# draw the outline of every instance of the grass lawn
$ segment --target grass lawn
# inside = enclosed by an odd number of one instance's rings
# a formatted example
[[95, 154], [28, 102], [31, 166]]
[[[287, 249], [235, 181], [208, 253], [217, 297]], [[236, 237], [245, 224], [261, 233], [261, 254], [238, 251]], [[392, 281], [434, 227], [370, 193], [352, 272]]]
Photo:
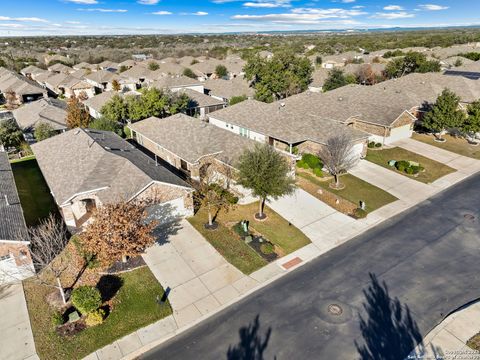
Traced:
[[414, 139], [428, 144], [442, 149], [468, 157], [474, 158], [480, 160], [480, 146], [473, 146], [468, 143], [464, 138], [456, 137], [449, 135], [445, 135], [446, 142], [440, 143], [433, 140], [435, 139], [434, 135], [422, 134], [414, 133], [412, 137]]
[[[455, 172], [455, 169], [436, 161], [415, 153], [399, 147], [380, 150], [368, 150], [366, 158], [367, 160], [383, 167], [424, 183], [431, 183], [440, 178], [448, 174]], [[424, 172], [420, 172], [417, 176], [407, 174], [407, 173], [398, 171], [395, 167], [392, 167], [387, 163], [391, 160], [395, 160], [399, 161], [402, 160], [418, 162], [425, 170]]]
[[18, 161], [11, 164], [26, 222], [28, 226], [38, 225], [39, 221], [47, 217], [51, 213], [58, 213], [57, 207], [35, 159], [31, 159]]
[[207, 212], [200, 209], [195, 216], [188, 219], [191, 224], [219, 251], [226, 260], [246, 274], [250, 274], [268, 263], [262, 258], [248, 245], [243, 242], [231, 229], [226, 226], [227, 223], [235, 223], [244, 220], [249, 220], [250, 224], [250, 228], [260, 233], [271, 242], [279, 247], [283, 254], [288, 254], [310, 243], [310, 240], [298, 229], [267, 206], [265, 208], [265, 212], [268, 217], [266, 221], [261, 222], [254, 220], [254, 215], [258, 210], [258, 203], [246, 205], [238, 205], [232, 210], [226, 213], [222, 212], [218, 215], [216, 220], [219, 224], [219, 228], [213, 231], [205, 229], [203, 225], [207, 222]]
[[478, 333], [475, 335], [467, 341], [467, 346], [468, 346], [472, 349], [478, 351], [480, 351], [480, 333]]
[[25, 293], [37, 352], [41, 359], [57, 360], [64, 359], [81, 359], [96, 350], [138, 329], [170, 315], [172, 311], [168, 301], [160, 306], [156, 301], [157, 294], [161, 297], [165, 292], [147, 266], [139, 269], [119, 275], [123, 280], [123, 285], [113, 299], [112, 311], [103, 324], [88, 328], [69, 338], [59, 336], [55, 331], [52, 321], [53, 309], [45, 302], [45, 297], [52, 292], [52, 288], [39, 285], [30, 281], [24, 282]]
[[307, 180], [317, 186], [322, 188], [359, 206], [360, 201], [364, 201], [366, 204], [366, 212], [368, 213], [376, 210], [394, 201], [398, 200], [396, 197], [385, 191], [350, 174], [345, 174], [340, 177], [340, 182], [344, 184], [345, 188], [341, 190], [335, 190], [329, 187], [329, 185], [333, 180], [322, 181], [315, 176], [304, 172], [299, 172], [297, 175]]

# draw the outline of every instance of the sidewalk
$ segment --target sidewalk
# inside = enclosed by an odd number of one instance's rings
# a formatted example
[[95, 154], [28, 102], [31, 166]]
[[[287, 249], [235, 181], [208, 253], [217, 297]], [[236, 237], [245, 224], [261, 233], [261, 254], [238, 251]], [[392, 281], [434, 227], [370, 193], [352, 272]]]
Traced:
[[454, 359], [480, 359], [480, 353], [468, 347], [466, 343], [469, 339], [480, 331], [480, 302], [477, 302], [448, 316], [445, 320], [430, 332], [424, 339], [423, 350], [418, 346], [416, 350], [417, 355], [422, 355], [427, 359], [443, 359], [447, 360]]
[[0, 359], [10, 360], [14, 359], [31, 360], [38, 359], [36, 353], [35, 346], [25, 299], [22, 284], [15, 284], [0, 288], [0, 334], [2, 334], [0, 342]]
[[[278, 260], [247, 276], [230, 269], [231, 265], [227, 263], [187, 221], [182, 221], [180, 231], [171, 237], [168, 243], [151, 248], [145, 256], [145, 260], [164, 287], [173, 288], [170, 298], [174, 312], [172, 316], [139, 330], [99, 350], [86, 358], [93, 360], [116, 359], [132, 359], [175, 336], [252, 293], [326, 252], [417, 204], [467, 177], [480, 169], [480, 161], [475, 160], [462, 162], [457, 159], [458, 172], [446, 176], [428, 185], [416, 181], [364, 160], [351, 173], [389, 192], [400, 199], [369, 214], [367, 218], [355, 221], [332, 209], [314, 197], [299, 189], [294, 195], [282, 198], [268, 204], [279, 214], [298, 227], [311, 239], [312, 243]], [[196, 251], [187, 251], [187, 244], [195, 247], [200, 255], [196, 256]], [[210, 277], [209, 273], [218, 275]], [[227, 295], [222, 298], [223, 291]]]

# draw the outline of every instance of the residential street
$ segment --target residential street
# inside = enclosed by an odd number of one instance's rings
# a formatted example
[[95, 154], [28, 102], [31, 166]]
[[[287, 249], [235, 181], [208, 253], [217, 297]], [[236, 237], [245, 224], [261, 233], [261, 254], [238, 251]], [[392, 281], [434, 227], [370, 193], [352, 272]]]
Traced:
[[[264, 347], [263, 359], [294, 359], [369, 359], [378, 354], [395, 354], [397, 359], [403, 359], [413, 347], [415, 340], [426, 334], [450, 312], [479, 297], [480, 277], [477, 271], [480, 252], [479, 222], [480, 212], [480, 175], [476, 175], [366, 233], [334, 249], [308, 264], [278, 280], [143, 356], [144, 359], [223, 359], [262, 359], [252, 355], [252, 349]], [[402, 309], [410, 312], [411, 320], [396, 324], [390, 323], [392, 307], [388, 308], [388, 296], [399, 299]], [[365, 292], [372, 284], [371, 274], [379, 279], [380, 287], [375, 282], [368, 305], [372, 311], [366, 312], [362, 304], [366, 302]], [[341, 305], [341, 315], [333, 315], [327, 311], [330, 304]], [[361, 347], [366, 341], [370, 346], [360, 355], [355, 342]], [[362, 332], [360, 328], [359, 313], [366, 322]], [[383, 281], [387, 283], [388, 293], [380, 286]], [[254, 324], [259, 316], [259, 330]]]

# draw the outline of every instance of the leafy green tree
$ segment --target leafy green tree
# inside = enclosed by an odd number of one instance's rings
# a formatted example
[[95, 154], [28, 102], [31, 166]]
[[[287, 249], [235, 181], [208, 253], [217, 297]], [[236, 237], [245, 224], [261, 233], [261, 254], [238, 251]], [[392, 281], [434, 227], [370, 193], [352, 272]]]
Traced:
[[189, 68], [185, 68], [183, 72], [183, 75], [190, 78], [196, 79], [197, 77], [193, 71]]
[[116, 93], [100, 110], [102, 116], [109, 120], [117, 122], [125, 122], [128, 118], [128, 110], [126, 102], [123, 97]]
[[243, 95], [239, 96], [233, 96], [233, 97], [229, 99], [229, 105], [231, 106], [241, 102], [247, 100], [247, 96], [246, 95]]
[[467, 108], [467, 116], [465, 120], [460, 129], [466, 136], [471, 136], [479, 132], [480, 132], [480, 100], [477, 100], [469, 105]]
[[98, 130], [109, 131], [114, 132], [121, 136], [123, 135], [123, 130], [121, 125], [117, 121], [113, 121], [105, 117], [101, 117], [92, 121], [89, 125], [89, 128], [92, 129]]
[[319, 66], [322, 65], [323, 61], [322, 57], [320, 56], [316, 56], [315, 61], [315, 65]]
[[57, 133], [51, 124], [44, 122], [42, 122], [36, 126], [34, 132], [35, 139], [38, 141], [41, 141], [51, 137], [55, 135]]
[[436, 60], [427, 60], [426, 55], [422, 53], [410, 51], [411, 52], [406, 53], [404, 57], [394, 59], [387, 64], [385, 71], [387, 77], [392, 78], [397, 78], [408, 74], [417, 72], [421, 73], [432, 72], [437, 72], [441, 70], [441, 64]]
[[311, 77], [313, 70], [311, 62], [308, 58], [296, 56], [293, 52], [286, 51], [276, 53], [272, 58], [263, 58], [257, 55], [249, 58], [244, 68], [246, 80], [253, 81], [256, 92], [255, 99], [266, 102], [271, 102], [306, 90], [311, 81]]
[[336, 89], [344, 86], [349, 84], [350, 83], [341, 69], [332, 69], [329, 73], [327, 78], [324, 83], [323, 88], [324, 91], [328, 91]]
[[240, 157], [238, 167], [238, 183], [246, 188], [251, 189], [254, 196], [260, 197], [259, 212], [255, 216], [260, 219], [265, 218], [264, 207], [266, 201], [268, 197], [272, 197], [276, 199], [281, 196], [292, 193], [294, 189], [294, 179], [289, 175], [290, 167], [286, 159], [270, 145], [266, 144], [258, 144], [252, 149], [246, 149]]
[[222, 78], [227, 76], [228, 75], [228, 71], [226, 67], [224, 65], [218, 64], [215, 69], [215, 73], [218, 77]]
[[436, 101], [425, 115], [423, 118], [423, 126], [437, 133], [439, 139], [442, 139], [442, 135], [444, 131], [450, 128], [461, 128], [465, 121], [465, 114], [459, 107], [460, 98], [455, 93], [448, 89], [444, 89], [441, 95], [439, 95]]
[[18, 148], [23, 140], [23, 134], [21, 130], [18, 126], [14, 119], [7, 119], [0, 122], [0, 144], [6, 148], [13, 147]]

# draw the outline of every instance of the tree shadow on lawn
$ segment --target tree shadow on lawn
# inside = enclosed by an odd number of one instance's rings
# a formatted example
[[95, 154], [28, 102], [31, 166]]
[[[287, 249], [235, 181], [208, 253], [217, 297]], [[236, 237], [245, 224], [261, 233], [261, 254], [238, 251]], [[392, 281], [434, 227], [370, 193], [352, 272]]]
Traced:
[[103, 275], [99, 280], [96, 286], [100, 292], [102, 300], [102, 302], [106, 302], [112, 299], [118, 292], [123, 285], [123, 279], [118, 276], [112, 275]]
[[[355, 345], [360, 356], [360, 360], [402, 360], [408, 357], [412, 359], [420, 358], [420, 354], [424, 353], [423, 339], [416, 322], [412, 317], [409, 307], [405, 304], [401, 304], [398, 298], [391, 298], [389, 294], [386, 282], [380, 283], [376, 276], [370, 273], [370, 284], [367, 289], [363, 290], [366, 301], [362, 304], [367, 314], [366, 319], [360, 314], [360, 327], [364, 344], [360, 345], [355, 339]], [[419, 350], [419, 355], [412, 352], [418, 344]]]
[[[230, 345], [227, 352], [227, 360], [264, 360], [264, 353], [268, 345], [272, 331], [270, 326], [263, 337], [260, 333], [259, 335], [260, 326], [259, 315], [257, 315], [252, 323], [239, 329], [239, 333], [240, 339], [239, 343], [234, 346]], [[275, 355], [274, 359], [276, 359]]]

